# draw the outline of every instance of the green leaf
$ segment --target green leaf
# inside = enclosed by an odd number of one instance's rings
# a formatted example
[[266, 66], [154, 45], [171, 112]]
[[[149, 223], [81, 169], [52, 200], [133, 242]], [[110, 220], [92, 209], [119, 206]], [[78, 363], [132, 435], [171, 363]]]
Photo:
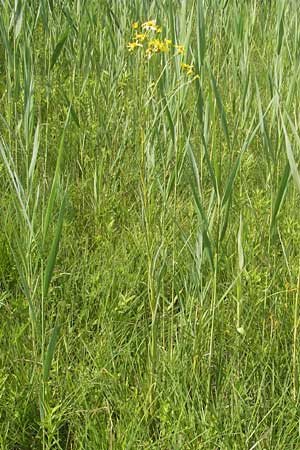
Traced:
[[55, 234], [47, 260], [46, 266], [44, 274], [43, 287], [43, 295], [45, 299], [48, 293], [50, 284], [57, 255], [61, 236], [63, 221], [65, 206], [66, 198], [66, 194], [64, 194], [60, 210], [58, 221], [56, 227]]
[[44, 357], [43, 370], [43, 382], [47, 382], [49, 378], [50, 370], [58, 338], [60, 329], [60, 326], [56, 324], [52, 331], [49, 343]]
[[230, 139], [229, 135], [228, 126], [227, 122], [226, 115], [221, 99], [218, 89], [216, 81], [212, 72], [210, 72], [211, 82], [213, 89], [214, 94], [216, 101], [217, 106], [221, 119], [221, 121], [225, 136], [228, 148], [230, 149], [231, 147]]
[[7, 28], [5, 24], [4, 23], [2, 14], [0, 12], [0, 35], [4, 48], [6, 51], [8, 57], [9, 63], [11, 70], [13, 67], [13, 60], [14, 62], [13, 53], [12, 46], [11, 46]]
[[282, 122], [286, 145], [286, 150], [289, 163], [292, 177], [293, 177], [295, 184], [299, 192], [300, 192], [300, 176], [297, 167], [292, 148], [284, 122]]
[[55, 48], [51, 57], [50, 68], [51, 71], [52, 69], [56, 63], [63, 48], [66, 41], [68, 37], [69, 32], [67, 31], [66, 31], [61, 39], [57, 44]]
[[198, 69], [199, 71], [204, 62], [206, 51], [205, 27], [204, 7], [204, 3], [203, 0], [198, 0], [197, 3], [197, 7], [196, 11], [197, 15], [197, 47], [198, 53], [197, 57]]
[[43, 233], [43, 242], [45, 242], [47, 238], [49, 225], [53, 212], [55, 201], [59, 187], [59, 181], [61, 170], [62, 163], [63, 159], [64, 144], [64, 140], [66, 127], [68, 123], [70, 114], [70, 108], [69, 110], [66, 119], [60, 142], [54, 177], [52, 183], [51, 190], [46, 210], [44, 222]]
[[287, 162], [284, 170], [282, 175], [279, 187], [274, 204], [272, 214], [271, 223], [270, 228], [273, 235], [275, 229], [276, 219], [280, 210], [287, 192], [287, 190], [291, 174], [289, 162]]
[[201, 221], [201, 231], [203, 242], [204, 247], [207, 251], [211, 267], [214, 268], [214, 263], [213, 252], [211, 242], [209, 238], [208, 231], [208, 220], [205, 212], [202, 205], [200, 195], [200, 184], [199, 173], [197, 165], [192, 149], [190, 145], [188, 145], [188, 150], [192, 165], [194, 177], [190, 177], [190, 184], [192, 191], [197, 212], [199, 217]]
[[70, 101], [66, 93], [64, 93], [65, 100], [67, 104], [68, 108], [70, 112], [70, 115], [72, 119], [78, 128], [80, 128], [80, 124], [78, 116], [74, 107], [72, 101]]
[[29, 180], [31, 183], [32, 181], [32, 180], [36, 163], [38, 151], [39, 143], [39, 124], [37, 124], [34, 137], [33, 150], [32, 154], [31, 161], [28, 174]]
[[23, 18], [23, 10], [22, 3], [20, 2], [18, 2], [15, 14], [15, 22], [14, 31], [15, 39], [17, 39], [21, 30], [22, 26]]
[[281, 2], [278, 2], [279, 9], [279, 15], [277, 23], [279, 23], [278, 29], [277, 42], [277, 52], [278, 56], [280, 54], [283, 42], [284, 34], [284, 21], [285, 5], [285, 1]]
[[242, 271], [244, 267], [244, 253], [242, 240], [243, 230], [243, 225], [242, 214], [240, 214], [240, 223], [238, 233], [238, 237], [237, 241], [238, 247], [238, 256], [239, 266], [239, 270]]
[[[254, 122], [257, 114], [254, 114], [249, 130], [248, 134], [245, 140], [242, 148], [234, 164], [229, 176], [228, 181], [225, 188], [224, 194], [222, 200], [222, 208], [226, 204], [232, 194], [234, 181], [235, 181], [238, 169], [239, 169], [242, 157], [245, 152], [253, 140], [260, 126], [260, 121], [252, 132]], [[271, 101], [268, 106], [267, 110], [265, 111], [264, 116], [265, 116], [270, 108], [272, 101]]]

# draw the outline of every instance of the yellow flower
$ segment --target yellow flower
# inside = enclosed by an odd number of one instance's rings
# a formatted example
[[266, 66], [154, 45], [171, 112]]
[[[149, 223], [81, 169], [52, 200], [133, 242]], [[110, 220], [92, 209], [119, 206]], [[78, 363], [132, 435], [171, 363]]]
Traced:
[[194, 75], [194, 66], [192, 65], [187, 64], [183, 63], [181, 63], [181, 67], [187, 74], [188, 75]]
[[161, 46], [162, 42], [157, 39], [155, 39], [150, 41], [149, 40], [148, 46], [152, 53], [159, 53], [161, 50]]
[[172, 43], [173, 42], [169, 39], [165, 39], [164, 43], [165, 51], [168, 51], [170, 46]]
[[129, 43], [128, 43], [127, 47], [130, 52], [134, 52], [133, 51], [137, 49], [135, 48], [142, 47], [142, 44], [141, 44], [137, 42], [131, 42]]
[[148, 31], [157, 31], [158, 28], [156, 24], [156, 20], [151, 20], [149, 21], [148, 21], [142, 24], [142, 29]]
[[146, 33], [136, 33], [135, 37], [136, 41], [138, 41], [143, 42], [147, 37]]
[[177, 49], [178, 53], [179, 54], [183, 55], [184, 53], [184, 46], [182, 45], [175, 45], [173, 46]]
[[147, 59], [150, 59], [153, 54], [153, 53], [151, 48], [147, 48], [145, 52]]
[[138, 22], [134, 22], [132, 23], [132, 27], [134, 30], [138, 29], [139, 25]]
[[157, 39], [156, 39], [149, 41], [148, 45], [152, 52], [153, 53], [168, 52], [169, 48], [169, 46], [168, 41], [165, 40], [164, 42]]

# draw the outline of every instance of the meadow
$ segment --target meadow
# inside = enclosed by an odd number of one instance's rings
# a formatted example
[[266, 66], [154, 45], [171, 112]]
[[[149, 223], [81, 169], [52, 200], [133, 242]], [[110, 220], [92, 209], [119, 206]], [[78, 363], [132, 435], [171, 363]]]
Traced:
[[300, 448], [299, 323], [300, 265], [300, 9], [298, 0], [0, 0], [0, 450], [296, 450]]

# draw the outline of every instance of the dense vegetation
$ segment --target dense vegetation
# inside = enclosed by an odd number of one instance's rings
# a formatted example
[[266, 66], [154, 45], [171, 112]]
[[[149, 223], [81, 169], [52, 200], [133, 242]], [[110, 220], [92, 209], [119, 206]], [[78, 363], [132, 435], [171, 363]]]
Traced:
[[0, 448], [4, 450], [77, 449], [237, 450], [246, 449], [290, 450], [299, 448], [299, 393], [300, 181], [299, 170], [300, 19], [298, 0], [257, 1], [253, 0], [0, 0], [0, 8], [0, 307]]

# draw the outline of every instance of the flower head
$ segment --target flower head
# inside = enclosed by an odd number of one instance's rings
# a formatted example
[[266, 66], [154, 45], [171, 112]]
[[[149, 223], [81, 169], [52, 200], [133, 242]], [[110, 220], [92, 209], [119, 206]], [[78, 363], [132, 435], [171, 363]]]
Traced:
[[136, 33], [135, 36], [136, 41], [143, 42], [145, 42], [143, 41], [147, 38], [147, 34], [145, 33]]
[[141, 45], [140, 43], [136, 41], [137, 42], [132, 42], [128, 43], [127, 47], [130, 52], [132, 52], [138, 48], [138, 47], [142, 47], [142, 43]]
[[153, 53], [152, 49], [149, 47], [148, 47], [145, 52], [146, 58], [149, 59], [152, 57]]
[[148, 46], [154, 54], [155, 53], [159, 53], [161, 50], [161, 41], [157, 39], [155, 39], [150, 41], [149, 40]]
[[184, 53], [184, 47], [183, 45], [179, 45], [177, 44], [173, 46], [177, 49], [178, 53], [178, 54], [183, 55]]
[[169, 46], [171, 42], [171, 41], [166, 39], [163, 41], [162, 41], [158, 39], [153, 39], [148, 42], [148, 50], [149, 50], [148, 54], [159, 53], [164, 52], [168, 52], [169, 50]]
[[132, 24], [132, 28], [135, 30], [137, 30], [139, 26], [138, 22], [133, 22]]
[[164, 42], [164, 46], [166, 50], [164, 51], [168, 51], [170, 46], [172, 43], [173, 42], [169, 39], [165, 39]]
[[156, 22], [156, 20], [152, 20], [148, 21], [142, 24], [142, 29], [146, 31], [157, 31], [159, 27], [157, 27]]
[[181, 63], [181, 66], [182, 70], [186, 72], [188, 76], [189, 75], [194, 75], [194, 67], [195, 66], [191, 65], [185, 63]]

